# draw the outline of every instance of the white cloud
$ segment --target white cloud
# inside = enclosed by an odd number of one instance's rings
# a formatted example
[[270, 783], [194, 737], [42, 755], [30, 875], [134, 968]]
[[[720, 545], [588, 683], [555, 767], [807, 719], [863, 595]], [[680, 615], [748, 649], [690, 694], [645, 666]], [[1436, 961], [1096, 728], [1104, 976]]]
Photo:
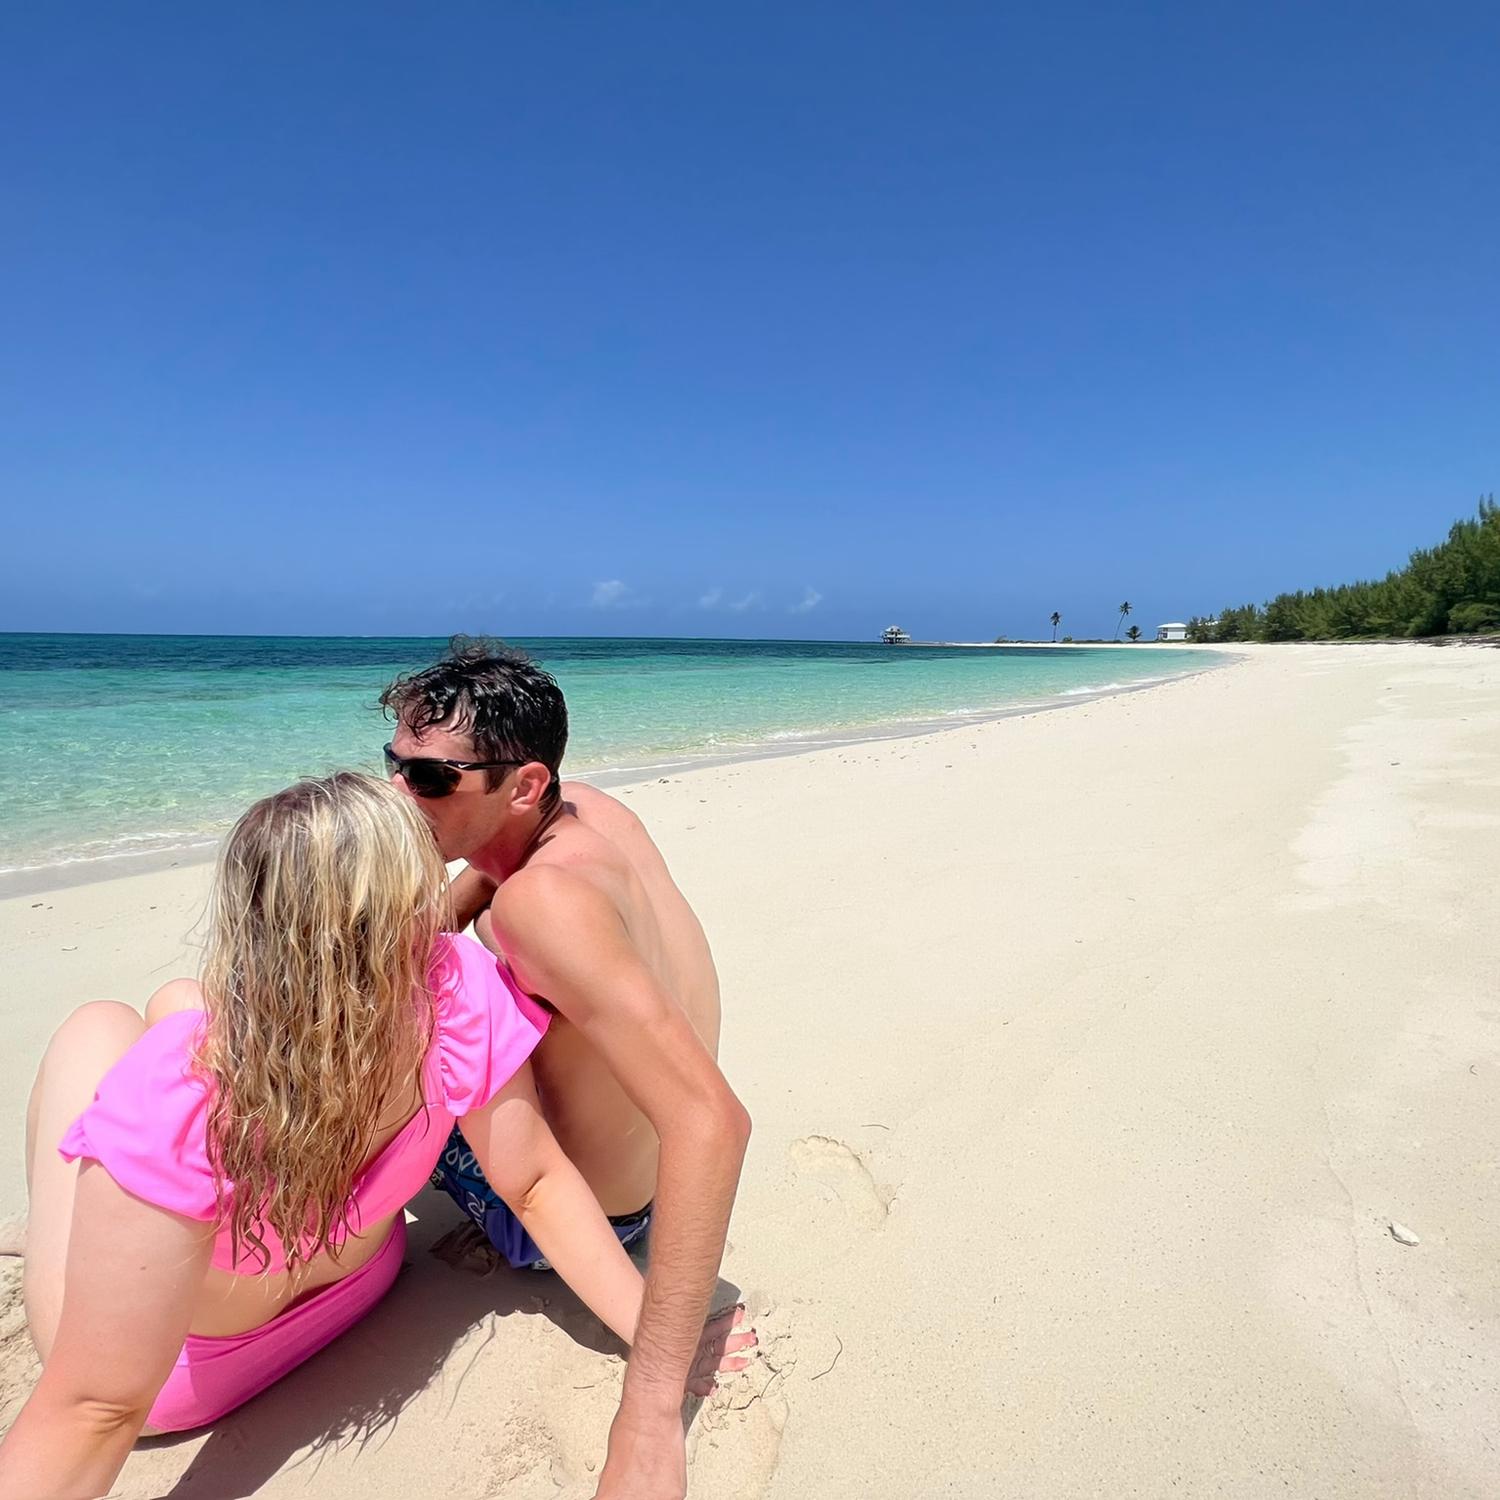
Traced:
[[617, 607], [625, 603], [629, 592], [627, 585], [621, 580], [616, 579], [595, 583], [593, 590], [591, 605], [596, 608], [606, 608]]
[[698, 603], [701, 608], [710, 609], [721, 603], [723, 595], [723, 589], [718, 586], [713, 586], [700, 596]]
[[759, 590], [752, 590], [736, 600], [729, 602], [728, 609], [737, 612], [743, 612], [759, 604], [761, 597]]
[[817, 607], [824, 597], [820, 592], [808, 585], [801, 601], [789, 607], [789, 612], [796, 614], [808, 613]]

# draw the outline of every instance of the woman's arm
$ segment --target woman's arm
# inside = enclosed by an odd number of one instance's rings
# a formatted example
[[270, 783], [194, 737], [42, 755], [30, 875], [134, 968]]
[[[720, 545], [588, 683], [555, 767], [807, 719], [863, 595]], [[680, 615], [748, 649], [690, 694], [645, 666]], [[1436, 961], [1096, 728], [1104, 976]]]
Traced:
[[591, 1190], [557, 1143], [542, 1114], [531, 1069], [527, 1063], [487, 1105], [464, 1116], [460, 1124], [491, 1186], [513, 1211], [549, 1261], [582, 1301], [628, 1345], [633, 1341], [641, 1303], [644, 1280], [620, 1244]]
[[61, 1312], [53, 1345], [38, 1384], [0, 1446], [0, 1500], [90, 1500], [110, 1490], [182, 1346], [212, 1253], [212, 1226], [169, 1213], [129, 1195], [96, 1162], [81, 1162], [69, 1241]]

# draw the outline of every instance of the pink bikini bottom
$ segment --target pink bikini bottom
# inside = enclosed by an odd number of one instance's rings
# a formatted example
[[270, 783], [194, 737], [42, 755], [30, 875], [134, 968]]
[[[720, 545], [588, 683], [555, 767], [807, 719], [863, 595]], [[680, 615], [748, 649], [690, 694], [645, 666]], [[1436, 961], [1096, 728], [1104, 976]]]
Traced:
[[189, 1335], [149, 1414], [148, 1427], [158, 1432], [184, 1431], [211, 1423], [276, 1382], [359, 1321], [387, 1293], [401, 1267], [406, 1239], [404, 1218], [399, 1215], [388, 1238], [372, 1259], [346, 1278], [323, 1288], [261, 1327], [239, 1335], [218, 1338]]

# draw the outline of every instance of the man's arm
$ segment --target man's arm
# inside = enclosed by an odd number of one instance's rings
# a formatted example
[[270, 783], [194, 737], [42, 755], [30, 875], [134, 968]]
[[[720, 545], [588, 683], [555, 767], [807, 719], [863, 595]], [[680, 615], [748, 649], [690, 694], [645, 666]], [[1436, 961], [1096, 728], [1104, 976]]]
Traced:
[[[510, 1207], [556, 1271], [580, 1299], [628, 1346], [635, 1339], [643, 1297], [643, 1278], [616, 1237], [588, 1185], [558, 1145], [544, 1117], [530, 1066], [525, 1064], [489, 1104], [464, 1116], [460, 1124], [489, 1183]], [[736, 1330], [738, 1309], [708, 1325], [700, 1341], [687, 1389], [701, 1397], [713, 1393], [716, 1374], [738, 1372], [751, 1362], [745, 1351], [756, 1347], [754, 1331]]]
[[470, 866], [466, 866], [449, 884], [450, 930], [462, 933], [489, 907], [496, 891], [496, 882]]
[[638, 956], [616, 908], [594, 885], [564, 869], [536, 868], [515, 875], [496, 892], [491, 918], [523, 986], [544, 997], [577, 1026], [603, 1057], [627, 1094], [651, 1122], [661, 1142], [650, 1261], [642, 1309], [598, 1496], [674, 1500], [685, 1492], [680, 1408], [716, 1285], [729, 1218], [750, 1131], [750, 1119], [685, 1015]]

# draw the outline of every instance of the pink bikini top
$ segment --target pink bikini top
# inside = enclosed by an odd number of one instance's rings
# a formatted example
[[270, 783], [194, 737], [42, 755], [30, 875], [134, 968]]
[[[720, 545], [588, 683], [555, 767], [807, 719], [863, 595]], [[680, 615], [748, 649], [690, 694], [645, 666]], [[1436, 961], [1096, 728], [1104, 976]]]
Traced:
[[[353, 1231], [397, 1212], [427, 1183], [455, 1120], [489, 1103], [527, 1060], [548, 1027], [548, 1013], [517, 988], [507, 971], [473, 938], [440, 934], [428, 977], [435, 1008], [433, 1039], [422, 1065], [424, 1105], [357, 1177], [351, 1193], [348, 1218]], [[206, 1120], [211, 1084], [191, 1064], [204, 1013], [192, 1010], [173, 1013], [148, 1029], [100, 1082], [93, 1102], [69, 1127], [58, 1148], [64, 1159], [90, 1158], [100, 1163], [121, 1187], [136, 1197], [185, 1217], [206, 1221], [217, 1218], [215, 1182], [206, 1147]], [[233, 1240], [225, 1224], [215, 1240], [212, 1265], [233, 1270]], [[285, 1269], [284, 1246], [268, 1228], [264, 1232], [273, 1270]], [[241, 1269], [259, 1270], [259, 1259], [241, 1256]]]

